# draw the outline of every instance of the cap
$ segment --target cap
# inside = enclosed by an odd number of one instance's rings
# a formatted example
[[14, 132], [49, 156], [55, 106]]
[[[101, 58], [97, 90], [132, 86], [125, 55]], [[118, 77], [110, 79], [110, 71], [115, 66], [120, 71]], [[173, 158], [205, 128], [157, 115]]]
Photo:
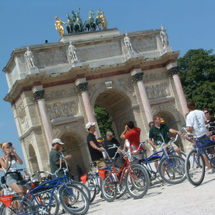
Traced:
[[56, 138], [54, 140], [53, 138], [52, 145], [54, 143], [58, 143], [62, 145], [64, 145], [64, 143], [60, 140], [62, 139]]
[[95, 122], [88, 122], [85, 127], [86, 127], [87, 130], [92, 126], [96, 124]]

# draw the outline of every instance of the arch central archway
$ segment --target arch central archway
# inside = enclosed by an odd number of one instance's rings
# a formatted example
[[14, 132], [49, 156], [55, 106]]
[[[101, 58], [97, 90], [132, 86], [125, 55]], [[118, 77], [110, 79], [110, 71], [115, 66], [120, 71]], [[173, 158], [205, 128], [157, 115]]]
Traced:
[[86, 158], [86, 155], [85, 148], [81, 147], [81, 138], [76, 134], [71, 132], [67, 132], [63, 134], [60, 139], [61, 139], [64, 144], [65, 144], [64, 147], [63, 153], [66, 155], [72, 155], [72, 158], [69, 160], [68, 161], [69, 166], [71, 167], [72, 173], [77, 181], [78, 178], [77, 165], [79, 165], [84, 173], [88, 171], [84, 162], [84, 155]]
[[95, 101], [95, 104], [99, 105], [106, 109], [110, 115], [111, 120], [116, 138], [122, 143], [124, 142], [120, 139], [120, 134], [122, 133], [127, 122], [131, 120], [131, 121], [135, 121], [132, 108], [132, 104], [128, 96], [124, 93], [118, 90], [114, 89], [109, 89], [99, 94]]

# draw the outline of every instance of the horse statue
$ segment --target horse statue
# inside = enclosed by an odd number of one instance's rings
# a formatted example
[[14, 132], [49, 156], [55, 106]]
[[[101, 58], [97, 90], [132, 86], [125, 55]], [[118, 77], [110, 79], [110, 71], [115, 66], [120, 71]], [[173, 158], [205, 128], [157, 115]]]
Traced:
[[82, 20], [79, 15], [80, 13], [80, 7], [78, 12], [74, 12], [75, 17], [76, 17], [75, 21], [73, 25], [73, 32], [78, 33], [78, 32], [82, 32], [83, 30], [83, 24]]
[[95, 14], [94, 13], [92, 10], [90, 10], [88, 16], [88, 20], [86, 20], [83, 26], [83, 30], [86, 31], [86, 30], [90, 31], [91, 30], [95, 31], [96, 29], [96, 25], [94, 21], [94, 18], [91, 16]]
[[96, 12], [96, 16], [95, 23], [97, 27], [98, 25], [99, 29], [100, 31], [101, 29], [101, 27], [103, 23], [102, 18], [100, 17], [102, 14], [100, 10], [97, 10]]
[[75, 21], [74, 17], [73, 19], [73, 14], [71, 18], [67, 12], [66, 15], [66, 16], [68, 20], [67, 21], [66, 28], [68, 33], [73, 33], [73, 25]]

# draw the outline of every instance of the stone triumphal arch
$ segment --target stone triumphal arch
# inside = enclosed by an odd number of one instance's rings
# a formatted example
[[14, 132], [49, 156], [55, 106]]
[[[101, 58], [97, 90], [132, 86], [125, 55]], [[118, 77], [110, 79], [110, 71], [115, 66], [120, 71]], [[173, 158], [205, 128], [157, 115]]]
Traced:
[[[75, 172], [77, 163], [87, 172], [90, 158], [86, 140], [87, 132], [84, 125], [89, 121], [96, 121], [93, 105], [98, 104], [104, 107], [110, 114], [116, 136], [118, 139], [128, 120], [133, 120], [142, 131], [141, 140], [147, 139], [148, 127], [148, 122], [152, 120], [154, 114], [161, 113], [165, 121], [171, 126], [178, 129], [184, 124], [184, 116], [187, 112], [186, 102], [179, 77], [177, 73], [177, 59], [180, 51], [174, 51], [168, 42], [166, 33], [162, 26], [162, 29], [133, 32], [123, 34], [117, 29], [111, 29], [100, 31], [84, 32], [77, 34], [64, 34], [58, 42], [41, 44], [18, 48], [14, 50], [4, 70], [9, 87], [9, 91], [4, 100], [11, 103], [18, 132], [27, 167], [32, 172], [36, 170], [49, 170], [48, 156], [53, 138], [61, 138], [65, 145], [65, 153], [72, 154], [71, 165]], [[95, 136], [100, 137], [98, 128]], [[70, 58], [75, 55], [75, 59]], [[185, 143], [181, 144], [186, 147]]]

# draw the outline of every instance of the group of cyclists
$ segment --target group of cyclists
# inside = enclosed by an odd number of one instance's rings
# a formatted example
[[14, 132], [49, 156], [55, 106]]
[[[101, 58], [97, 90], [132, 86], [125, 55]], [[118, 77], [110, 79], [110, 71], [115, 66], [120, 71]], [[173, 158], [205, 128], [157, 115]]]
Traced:
[[[3, 155], [0, 159], [1, 171], [8, 174], [2, 179], [5, 179], [5, 184], [18, 194], [21, 196], [25, 195], [27, 189], [17, 184], [17, 183], [23, 175], [16, 174], [17, 164], [23, 164], [23, 162], [16, 152], [16, 151], [11, 142], [5, 142], [1, 144]], [[101, 141], [104, 143], [102, 148], [94, 134], [96, 129], [96, 122], [89, 122], [85, 125], [88, 132], [87, 138], [87, 142], [91, 158], [92, 161], [96, 163], [98, 169], [102, 169], [106, 167], [106, 164], [104, 160], [104, 147], [111, 158], [117, 152], [117, 148], [108, 149], [114, 144], [120, 147], [120, 143], [113, 137], [113, 133], [109, 130], [106, 134], [106, 139]], [[189, 112], [186, 117], [186, 125], [187, 131], [194, 134], [198, 140], [206, 139], [210, 139], [211, 137], [210, 129], [206, 127], [206, 124], [210, 122], [215, 123], [215, 118], [210, 116], [210, 111], [206, 108], [201, 111], [195, 109], [195, 104], [193, 101], [189, 101], [187, 105]], [[168, 143], [170, 139], [168, 133], [183, 135], [181, 131], [176, 130], [163, 123], [160, 115], [156, 114], [153, 118], [153, 122], [149, 123], [150, 130], [148, 136], [150, 144], [153, 150], [158, 151], [160, 150], [159, 141]], [[120, 136], [120, 138], [124, 140], [123, 150], [131, 152], [137, 148], [142, 149], [139, 145], [140, 143], [140, 139], [141, 129], [135, 126], [134, 121], [129, 121], [126, 125], [124, 130]], [[62, 151], [64, 143], [60, 139], [56, 138], [52, 141], [52, 147], [49, 155], [50, 169], [53, 174], [60, 166], [64, 167], [65, 160], [71, 159], [71, 155], [63, 155]], [[115, 165], [121, 167], [123, 164], [123, 156], [119, 153], [116, 157]], [[214, 172], [206, 156], [204, 155], [205, 162], [208, 169], [206, 172], [210, 174]], [[174, 146], [175, 152], [177, 152], [180, 157], [181, 155], [180, 149], [175, 144]], [[214, 149], [212, 147], [206, 150], [210, 154], [215, 154]], [[64, 174], [63, 171], [59, 171], [57, 176], [61, 177]], [[159, 162], [155, 161], [155, 167], [157, 168]], [[60, 156], [65, 158], [60, 160]]]

